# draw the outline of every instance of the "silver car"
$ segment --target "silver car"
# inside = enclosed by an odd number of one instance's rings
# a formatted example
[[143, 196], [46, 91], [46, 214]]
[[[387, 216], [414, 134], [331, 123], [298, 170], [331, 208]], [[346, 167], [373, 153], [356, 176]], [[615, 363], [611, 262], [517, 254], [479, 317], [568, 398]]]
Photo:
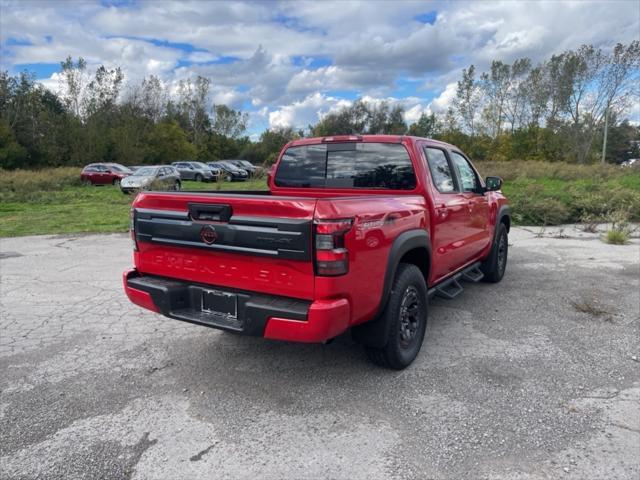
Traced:
[[142, 190], [173, 190], [177, 191], [181, 189], [181, 180], [180, 175], [176, 169], [172, 166], [145, 166], [137, 170], [131, 175], [123, 179], [120, 183], [120, 187], [123, 193], [130, 193]]
[[173, 162], [172, 166], [176, 168], [179, 173], [182, 180], [209, 181], [217, 181], [217, 178], [208, 166], [202, 162], [192, 161], [183, 161], [179, 162]]

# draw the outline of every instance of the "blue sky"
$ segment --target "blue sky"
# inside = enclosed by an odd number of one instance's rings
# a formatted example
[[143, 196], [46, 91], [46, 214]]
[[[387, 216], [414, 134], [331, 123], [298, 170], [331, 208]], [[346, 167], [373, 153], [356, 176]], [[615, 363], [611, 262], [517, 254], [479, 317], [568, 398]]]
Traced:
[[25, 69], [33, 72], [48, 88], [57, 89], [60, 63], [67, 55], [86, 58], [91, 70], [102, 64], [108, 67], [120, 66], [131, 85], [152, 74], [160, 77], [170, 91], [182, 79], [204, 74], [212, 81], [211, 102], [244, 109], [250, 113], [250, 131], [254, 134], [270, 126], [306, 127], [324, 113], [361, 97], [371, 102], [388, 101], [405, 106], [407, 122], [415, 121], [422, 112], [447, 110], [462, 68], [474, 63], [481, 72], [494, 59], [510, 62], [525, 55], [538, 62], [554, 53], [588, 42], [606, 48], [618, 42], [626, 43], [638, 37], [640, 22], [637, 1], [581, 2], [423, 2], [352, 1], [330, 2], [233, 2], [112, 0], [92, 1], [0, 1], [0, 67], [14, 73]]

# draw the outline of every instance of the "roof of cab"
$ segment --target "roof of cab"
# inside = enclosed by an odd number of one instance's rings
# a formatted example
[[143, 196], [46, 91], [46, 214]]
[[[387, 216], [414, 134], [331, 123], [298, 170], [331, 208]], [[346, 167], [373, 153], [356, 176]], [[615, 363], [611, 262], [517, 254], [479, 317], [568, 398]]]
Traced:
[[298, 146], [337, 142], [361, 142], [365, 143], [369, 142], [388, 143], [412, 143], [418, 141], [425, 141], [430, 144], [437, 145], [449, 148], [456, 148], [455, 146], [441, 141], [432, 139], [406, 135], [369, 134], [365, 135], [335, 135], [329, 136], [304, 138], [291, 141], [287, 146]]

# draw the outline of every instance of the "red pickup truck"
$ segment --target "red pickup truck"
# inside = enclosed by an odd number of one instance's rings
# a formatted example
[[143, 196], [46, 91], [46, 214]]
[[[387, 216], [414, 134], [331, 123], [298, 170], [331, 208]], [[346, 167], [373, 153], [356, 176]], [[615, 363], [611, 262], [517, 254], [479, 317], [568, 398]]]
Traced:
[[510, 214], [499, 177], [488, 177], [484, 182], [466, 156], [454, 145], [410, 136], [372, 135], [296, 139], [285, 146], [268, 178], [269, 191], [179, 192], [141, 192], [130, 210], [135, 269], [124, 272], [124, 289], [132, 302], [171, 318], [248, 335], [295, 342], [327, 342], [349, 329], [374, 363], [396, 369], [406, 368], [417, 356], [425, 334], [428, 298], [433, 294], [452, 299], [462, 291], [461, 280], [500, 282], [506, 268]]

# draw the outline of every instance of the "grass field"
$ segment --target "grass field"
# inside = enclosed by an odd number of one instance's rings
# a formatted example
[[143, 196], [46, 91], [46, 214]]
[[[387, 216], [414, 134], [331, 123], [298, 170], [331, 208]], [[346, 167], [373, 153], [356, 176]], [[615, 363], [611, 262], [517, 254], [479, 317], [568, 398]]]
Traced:
[[[627, 170], [612, 166], [583, 166], [534, 162], [482, 162], [477, 165], [482, 175], [499, 175], [505, 180], [503, 190], [511, 202], [515, 223], [527, 225], [553, 225], [570, 222], [591, 221], [607, 221], [612, 213], [623, 213], [631, 220], [640, 221], [640, 173], [639, 169]], [[134, 196], [122, 194], [118, 188], [111, 186], [80, 186], [77, 168], [58, 168], [38, 171], [0, 171], [0, 237], [28, 235], [103, 232], [125, 232], [128, 227], [129, 209]], [[230, 183], [226, 182], [212, 183], [183, 182], [183, 190], [255, 190], [266, 189], [266, 183], [262, 180]]]
[[[136, 195], [125, 195], [115, 186], [87, 186], [62, 183], [58, 189], [50, 185], [48, 190], [32, 191], [9, 191], [5, 188], [0, 189], [0, 237], [45, 234], [112, 232], [127, 232], [130, 206]], [[258, 190], [267, 188], [264, 179], [258, 181], [206, 183], [187, 181], [183, 182], [183, 190]]]

